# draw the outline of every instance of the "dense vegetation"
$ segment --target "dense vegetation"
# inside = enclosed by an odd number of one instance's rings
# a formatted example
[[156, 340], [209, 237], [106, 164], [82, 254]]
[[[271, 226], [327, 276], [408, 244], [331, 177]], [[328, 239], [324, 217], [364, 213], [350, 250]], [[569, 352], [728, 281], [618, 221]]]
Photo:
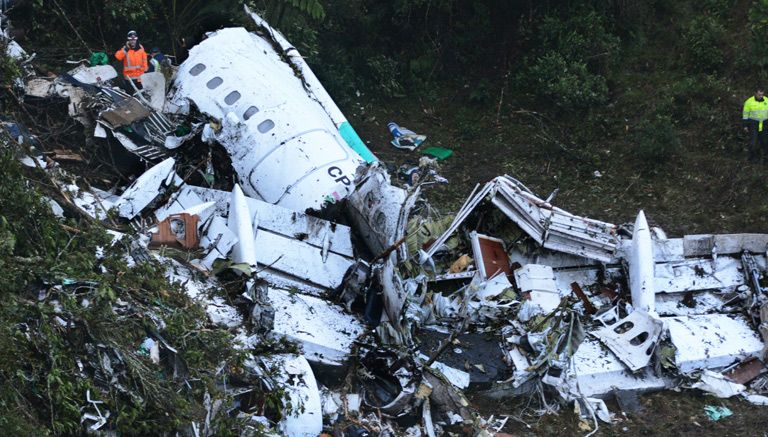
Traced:
[[[415, 159], [387, 146], [386, 122], [392, 118], [430, 137], [429, 142], [456, 150], [443, 168], [452, 183], [429, 194], [448, 210], [460, 204], [472, 185], [504, 172], [516, 176], [542, 195], [561, 187], [558, 204], [572, 211], [619, 223], [632, 220], [638, 208], [672, 232], [768, 232], [765, 166], [747, 162], [739, 121], [741, 105], [757, 84], [765, 84], [768, 61], [768, 0], [646, 0], [392, 0], [266, 0], [244, 2], [261, 12], [295, 44], [380, 158], [391, 163]], [[76, 433], [89, 380], [66, 355], [86, 342], [112, 345], [119, 350], [134, 351], [150, 327], [144, 318], [118, 326], [98, 326], [119, 293], [137, 306], [151, 297], [164, 305], [190, 305], [176, 290], [164, 290], [155, 267], [138, 273], [121, 267], [120, 247], [99, 264], [89, 255], [108, 240], [101, 229], [73, 220], [63, 223], [51, 216], [32, 184], [24, 181], [16, 161], [3, 151], [0, 164], [4, 176], [0, 181], [0, 345], [1, 425], [17, 434], [46, 428], [50, 433]], [[229, 25], [249, 26], [238, 0], [23, 0], [14, 2], [10, 12], [16, 38], [29, 52], [37, 52], [37, 66], [57, 72], [67, 68], [62, 61], [87, 58], [92, 51], [114, 52], [130, 28], [138, 30], [145, 47], [156, 46], [183, 61], [185, 50], [210, 30]], [[196, 374], [201, 383], [187, 388], [162, 374], [140, 372], [137, 366], [129, 381], [147, 398], [139, 401], [117, 392], [102, 400], [139, 430], [170, 430], [205, 412], [183, 396], [199, 400], [214, 375]], [[200, 329], [193, 313], [171, 314], [165, 336], [197, 331], [200, 336], [182, 351], [194, 372], [228, 356], [210, 357], [204, 345], [221, 344], [227, 334]], [[8, 115], [24, 120], [25, 112], [11, 94], [11, 79], [20, 69], [7, 59], [0, 60], [0, 100]], [[76, 336], [61, 337], [60, 317], [77, 322]], [[37, 299], [40, 288], [53, 289], [60, 307]], [[96, 267], [105, 263], [124, 276], [102, 276]], [[89, 293], [91, 306], [83, 307], [81, 293]], [[75, 279], [81, 288], [66, 288], [69, 279]]]

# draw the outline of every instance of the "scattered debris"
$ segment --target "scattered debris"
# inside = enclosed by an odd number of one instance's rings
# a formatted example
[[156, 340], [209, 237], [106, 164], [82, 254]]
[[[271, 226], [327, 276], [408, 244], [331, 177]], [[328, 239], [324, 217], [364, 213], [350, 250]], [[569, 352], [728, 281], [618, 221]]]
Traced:
[[[143, 168], [106, 182], [66, 173], [67, 166], [92, 165], [86, 150], [47, 149], [19, 124], [3, 121], [4, 130], [23, 148], [17, 151], [23, 162], [57, 181], [65, 206], [50, 200], [51, 209], [64, 218], [74, 213], [110, 224], [127, 241], [124, 260], [129, 271], [154, 261], [163, 263], [166, 278], [199, 304], [208, 329], [222, 329], [233, 336], [229, 349], [243, 352], [244, 368], [235, 370], [223, 364], [215, 372], [218, 387], [207, 386], [204, 397], [206, 418], [189, 425], [195, 434], [215, 434], [216, 417], [238, 417], [253, 430], [312, 436], [333, 428], [349, 435], [436, 435], [457, 424], [482, 436], [491, 426], [473, 412], [461, 390], [470, 388], [489, 398], [531, 396], [542, 415], [561, 402], [574, 402], [585, 431], [613, 418], [602, 398], [613, 395], [624, 412], [638, 411], [637, 393], [681, 386], [698, 389], [723, 398], [740, 394], [752, 403], [767, 403], [768, 383], [764, 361], [768, 334], [768, 295], [761, 283], [766, 274], [768, 235], [697, 235], [669, 238], [659, 229], [650, 227], [642, 209], [632, 224], [620, 226], [572, 214], [553, 205], [555, 192], [544, 200], [507, 174], [475, 188], [455, 217], [436, 217], [421, 196], [421, 186], [441, 181], [436, 162], [451, 155], [451, 150], [433, 147], [421, 151], [438, 159], [424, 158], [402, 172], [406, 187], [396, 186], [384, 166], [378, 163], [298, 53], [276, 30], [246, 8], [258, 29], [226, 28], [212, 33], [190, 52], [167, 92], [162, 77], [133, 98], [111, 84], [117, 75], [109, 65], [81, 66], [54, 79], [28, 77], [24, 84], [28, 97], [68, 99], [70, 115], [85, 126], [99, 148], [122, 147]], [[177, 348], [187, 340], [162, 337], [167, 322], [149, 307], [133, 308], [118, 296], [113, 311], [142, 318], [146, 332], [132, 341], [129, 357], [102, 344], [90, 345], [98, 362], [90, 370], [110, 382], [126, 363], [164, 371], [175, 377], [185, 372]], [[87, 392], [80, 421], [92, 431], [112, 429], [116, 418]], [[414, 150], [427, 138], [390, 122], [394, 146]], [[76, 323], [57, 300], [54, 321], [62, 329]], [[714, 422], [733, 413], [724, 407], [707, 406], [706, 413]], [[100, 265], [104, 275], [121, 276], [114, 266]]]

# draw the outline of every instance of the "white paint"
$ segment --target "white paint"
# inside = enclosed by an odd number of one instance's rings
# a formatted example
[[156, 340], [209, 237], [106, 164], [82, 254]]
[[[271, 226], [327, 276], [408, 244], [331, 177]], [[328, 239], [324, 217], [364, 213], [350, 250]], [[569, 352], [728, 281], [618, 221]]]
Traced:
[[234, 328], [242, 325], [243, 321], [242, 317], [239, 313], [236, 308], [228, 304], [220, 296], [215, 296], [209, 300], [206, 306], [206, 313], [213, 324], [227, 328]]
[[178, 186], [183, 180], [174, 172], [175, 158], [168, 158], [144, 173], [126, 189], [116, 202], [114, 206], [118, 208], [118, 212], [120, 216], [128, 219], [132, 219], [137, 215], [159, 195], [165, 187], [169, 187], [171, 183]]
[[274, 329], [273, 333], [279, 336], [285, 335], [289, 340], [297, 342], [302, 345], [305, 358], [311, 361], [330, 365], [339, 366], [345, 362], [351, 350], [353, 343], [366, 329], [355, 316], [343, 312], [342, 308], [319, 298], [293, 293], [278, 289], [270, 288], [268, 293], [275, 311]]
[[642, 369], [638, 375], [632, 374], [620, 360], [610, 351], [606, 349], [596, 340], [587, 338], [583, 341], [572, 358], [571, 370], [575, 375], [581, 393], [585, 396], [600, 396], [608, 394], [615, 388], [626, 390], [639, 390], [644, 391], [664, 389], [671, 386], [670, 381], [655, 375], [650, 368]]
[[632, 304], [635, 310], [641, 310], [653, 315], [655, 311], [654, 266], [653, 248], [651, 238], [650, 229], [642, 209], [638, 214], [634, 226], [631, 251], [629, 261], [629, 283], [632, 300]]
[[741, 315], [718, 314], [696, 316], [663, 318], [669, 329], [669, 334], [672, 342], [676, 348], [675, 363], [678, 369], [683, 373], [687, 374], [697, 370], [718, 368], [727, 366], [737, 361], [742, 361], [751, 357], [762, 357], [763, 343], [757, 334], [750, 326], [749, 322]]
[[275, 355], [262, 358], [270, 368], [278, 371], [275, 379], [284, 387], [288, 400], [293, 407], [292, 411], [278, 424], [281, 435], [300, 437], [317, 437], [322, 431], [322, 404], [316, 380], [309, 364], [303, 356], [285, 354], [283, 355]]
[[110, 65], [99, 65], [90, 67], [85, 65], [82, 65], [68, 72], [69, 74], [78, 81], [88, 84], [96, 84], [110, 80], [117, 77], [117, 71]]
[[723, 292], [729, 292], [746, 282], [741, 270], [742, 266], [741, 259], [729, 256], [719, 256], [715, 259], [707, 258], [695, 258], [672, 262], [660, 263], [655, 265], [655, 273], [654, 290], [658, 293], [670, 293], [717, 289]]
[[[254, 256], [261, 269], [261, 276], [274, 285], [283, 288], [297, 288], [303, 292], [318, 295], [330, 289], [334, 289], [340, 285], [345, 273], [354, 262], [350, 228], [251, 198], [244, 198], [253, 221], [254, 235]], [[188, 210], [197, 203], [214, 204], [213, 208], [206, 210], [205, 214], [217, 214], [226, 215], [232, 207], [230, 200], [232, 196], [224, 191], [185, 186], [176, 193], [171, 204], [156, 212], [158, 219], [168, 214], [184, 208]], [[207, 215], [200, 219], [207, 220]]]
[[143, 88], [142, 92], [152, 109], [159, 112], [163, 110], [165, 104], [166, 86], [165, 77], [162, 72], [152, 72], [148, 73], [144, 73], [141, 78]]
[[227, 224], [231, 231], [237, 235], [238, 241], [232, 249], [231, 259], [236, 263], [244, 263], [251, 266], [257, 265], [255, 240], [250, 212], [243, 193], [239, 185], [235, 184], [231, 194], [230, 207]]
[[226, 258], [231, 249], [238, 241], [237, 235], [228, 228], [226, 220], [220, 216], [214, 216], [209, 224], [204, 229], [201, 238], [200, 246], [209, 252], [202, 260], [198, 260], [198, 264], [208, 270], [212, 270], [214, 262], [218, 259], [222, 259]]
[[590, 332], [593, 335], [599, 339], [615, 353], [621, 361], [625, 363], [633, 372], [647, 366], [650, 361], [663, 328], [663, 322], [652, 317], [643, 311], [634, 311], [626, 317], [615, 322], [615, 323]]
[[[189, 58], [180, 66], [169, 106], [183, 107], [186, 100], [193, 101], [202, 112], [222, 121], [222, 128], [216, 137], [229, 153], [243, 191], [251, 196], [298, 211], [321, 208], [327, 200], [337, 201], [347, 196], [354, 188], [353, 182], [357, 168], [364, 162], [346, 143], [340, 135], [334, 122], [319, 102], [306, 89], [289, 64], [284, 61], [267, 39], [247, 32], [244, 28], [228, 28], [212, 33], [190, 52]], [[197, 64], [205, 65], [205, 69], [195, 76], [190, 73]], [[228, 105], [224, 99], [236, 92], [240, 98]], [[246, 120], [244, 115], [252, 105], [259, 109]], [[213, 90], [207, 85], [218, 77], [222, 83]], [[263, 129], [272, 123], [272, 129]]]
[[722, 374], [708, 370], [706, 370], [700, 375], [700, 380], [692, 385], [692, 388], [700, 389], [721, 398], [728, 398], [745, 391], [746, 387], [744, 385], [732, 382], [726, 379]]
[[545, 313], [550, 313], [559, 306], [561, 300], [555, 281], [553, 269], [549, 266], [534, 264], [528, 264], [514, 271], [515, 279], [522, 293], [530, 292], [530, 301], [531, 305], [538, 307]]
[[[353, 249], [351, 241], [351, 228], [345, 225], [334, 223], [283, 207], [246, 196], [246, 201], [253, 218], [258, 217], [258, 228], [276, 234], [295, 239], [297, 235], [302, 235], [302, 241], [317, 248], [322, 249], [324, 239], [328, 238], [329, 251], [346, 257], [353, 257]], [[229, 208], [230, 193], [223, 191], [193, 186], [185, 186], [179, 191], [194, 193], [195, 197], [190, 195], [189, 199], [199, 199], [205, 202], [215, 202], [215, 212], [221, 215], [226, 215]], [[180, 200], [185, 209], [189, 207], [188, 202]], [[185, 198], [186, 193], [183, 197], [180, 193], [179, 199]]]

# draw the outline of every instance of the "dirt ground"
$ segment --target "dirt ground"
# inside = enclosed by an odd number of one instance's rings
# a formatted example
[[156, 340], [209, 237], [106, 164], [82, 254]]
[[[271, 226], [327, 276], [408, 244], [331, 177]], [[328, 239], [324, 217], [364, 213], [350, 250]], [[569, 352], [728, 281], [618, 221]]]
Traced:
[[[518, 179], [541, 197], [546, 197], [555, 189], [560, 188], [554, 204], [573, 213], [618, 224], [633, 222], [639, 209], [643, 209], [651, 222], [663, 228], [670, 237], [701, 233], [727, 233], [768, 232], [768, 202], [764, 180], [767, 167], [747, 162], [740, 144], [718, 151], [702, 153], [699, 144], [690, 139], [684, 141], [684, 156], [674, 162], [661, 162], [651, 173], [633, 164], [618, 144], [590, 145], [598, 148], [599, 164], [594, 158], [584, 159], [585, 154], [572, 144], [561, 147], [548, 140], [554, 138], [568, 144], [568, 129], [551, 124], [543, 135], [534, 114], [492, 102], [478, 106], [467, 103], [465, 87], [458, 83], [454, 92], [442, 92], [442, 99], [432, 102], [404, 99], [370, 103], [364, 97], [342, 108], [360, 135], [379, 159], [393, 169], [403, 165], [415, 165], [422, 154], [397, 149], [390, 144], [391, 137], [386, 125], [391, 120], [429, 138], [421, 147], [438, 146], [453, 149], [453, 155], [441, 163], [440, 174], [449, 180], [449, 184], [432, 186], [425, 191], [426, 197], [443, 212], [455, 212], [475, 186], [503, 173]], [[694, 390], [681, 390], [640, 395], [641, 411], [624, 415], [614, 400], [607, 400], [608, 407], [618, 418], [613, 424], [600, 423], [597, 436], [697, 435], [708, 436], [768, 436], [768, 407], [755, 406], [741, 399], [719, 399]], [[520, 420], [510, 419], [502, 431], [518, 436], [555, 435], [585, 435], [592, 430], [592, 424], [581, 423], [570, 405], [559, 414], [525, 415], [519, 399], [491, 401], [469, 392], [470, 400], [484, 416], [516, 416]], [[706, 405], [722, 405], [732, 409], [733, 415], [713, 423], [703, 411]]]
[[[606, 138], [604, 144], [577, 144], [573, 134], [575, 127], [553, 120], [540, 121], [536, 113], [493, 101], [478, 105], [468, 101], [466, 88], [457, 83], [453, 88], [439, 92], [440, 98], [431, 102], [407, 99], [367, 102], [365, 96], [343, 108], [361, 137], [381, 160], [396, 167], [406, 163], [417, 163], [421, 154], [397, 149], [391, 145], [387, 122], [392, 121], [428, 137], [422, 147], [437, 146], [453, 149], [453, 155], [441, 163], [441, 174], [451, 182], [427, 189], [427, 198], [448, 211], [457, 209], [476, 184], [485, 182], [498, 175], [507, 174], [519, 180], [541, 197], [547, 197], [554, 189], [560, 189], [553, 204], [570, 212], [617, 224], [633, 223], [639, 210], [643, 209], [652, 225], [661, 226], [670, 237], [702, 233], [731, 233], [768, 232], [768, 191], [764, 189], [767, 166], [748, 162], [743, 148], [746, 142], [724, 146], [706, 143], [704, 139], [685, 134], [682, 156], [661, 162], [650, 170], [633, 161], [628, 149], [628, 138]], [[733, 120], [738, 129], [738, 113]]]

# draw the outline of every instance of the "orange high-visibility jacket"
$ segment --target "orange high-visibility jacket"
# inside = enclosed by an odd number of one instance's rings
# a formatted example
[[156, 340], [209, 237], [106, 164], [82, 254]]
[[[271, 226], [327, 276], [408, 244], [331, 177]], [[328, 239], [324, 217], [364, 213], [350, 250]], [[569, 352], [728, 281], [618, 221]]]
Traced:
[[115, 58], [120, 61], [123, 61], [124, 70], [124, 76], [130, 78], [137, 79], [147, 70], [148, 66], [147, 55], [142, 45], [139, 45], [137, 49], [125, 49], [124, 47], [118, 50], [115, 54]]

